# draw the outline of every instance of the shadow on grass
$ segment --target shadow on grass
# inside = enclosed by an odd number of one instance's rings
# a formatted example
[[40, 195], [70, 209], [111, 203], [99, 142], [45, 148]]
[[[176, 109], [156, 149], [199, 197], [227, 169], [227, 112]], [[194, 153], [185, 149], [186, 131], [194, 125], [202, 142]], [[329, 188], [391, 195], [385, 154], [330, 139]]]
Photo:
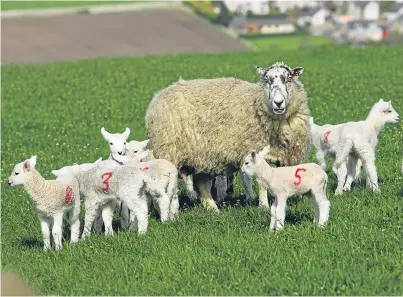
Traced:
[[21, 241], [21, 245], [26, 247], [33, 248], [43, 248], [43, 242], [37, 239], [31, 238], [23, 238]]

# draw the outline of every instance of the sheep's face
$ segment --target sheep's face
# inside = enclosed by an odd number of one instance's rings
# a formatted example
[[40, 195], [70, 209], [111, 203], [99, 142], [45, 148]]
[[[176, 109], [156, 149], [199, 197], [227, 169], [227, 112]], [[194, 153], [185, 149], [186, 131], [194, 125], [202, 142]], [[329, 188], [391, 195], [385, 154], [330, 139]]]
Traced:
[[391, 101], [385, 101], [381, 98], [374, 106], [378, 112], [384, 120], [385, 123], [395, 123], [399, 122], [399, 115], [394, 109]]
[[101, 132], [104, 138], [109, 144], [110, 152], [113, 154], [125, 155], [126, 153], [126, 141], [130, 134], [130, 129], [128, 128], [122, 133], [117, 133], [113, 134], [108, 132], [103, 128], [102, 127]]
[[15, 165], [15, 166], [11, 174], [8, 179], [8, 183], [11, 187], [12, 186], [24, 185], [25, 181], [25, 174], [35, 168], [36, 162], [36, 156], [32, 156], [31, 158], [24, 161]]
[[138, 141], [134, 140], [127, 143], [126, 147], [127, 153], [134, 157], [135, 157], [139, 154], [144, 153], [142, 152], [148, 151], [146, 148], [147, 145], [149, 141], [149, 139], [142, 141]]
[[278, 62], [267, 68], [262, 68], [255, 66], [256, 67], [261, 79], [264, 84], [268, 100], [269, 107], [271, 107], [274, 114], [281, 115], [285, 113], [288, 105], [291, 101], [291, 93], [292, 85], [296, 76], [300, 76], [303, 72], [304, 68], [302, 67], [297, 67], [293, 69], [281, 62]]

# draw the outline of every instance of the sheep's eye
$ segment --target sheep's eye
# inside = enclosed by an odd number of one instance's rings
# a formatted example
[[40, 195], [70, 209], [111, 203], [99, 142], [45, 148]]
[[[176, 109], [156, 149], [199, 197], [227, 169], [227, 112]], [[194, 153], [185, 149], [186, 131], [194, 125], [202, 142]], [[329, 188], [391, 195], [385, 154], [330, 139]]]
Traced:
[[392, 111], [393, 110], [388, 110], [388, 113], [391, 113]]
[[249, 163], [250, 162], [245, 162], [245, 165], [248, 165]]
[[135, 150], [134, 153], [137, 153], [139, 151]]
[[20, 173], [16, 172], [15, 171], [15, 175], [18, 175]]
[[113, 143], [111, 142], [108, 144], [113, 145]]

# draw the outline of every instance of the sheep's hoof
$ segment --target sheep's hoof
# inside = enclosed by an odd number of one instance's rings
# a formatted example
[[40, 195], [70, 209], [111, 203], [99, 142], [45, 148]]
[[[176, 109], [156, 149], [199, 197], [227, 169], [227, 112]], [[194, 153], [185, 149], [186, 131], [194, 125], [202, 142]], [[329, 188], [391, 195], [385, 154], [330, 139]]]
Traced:
[[208, 211], [213, 211], [219, 213], [219, 212], [218, 208], [216, 204], [212, 198], [204, 198], [206, 199], [202, 199], [202, 204], [203, 208], [207, 210]]

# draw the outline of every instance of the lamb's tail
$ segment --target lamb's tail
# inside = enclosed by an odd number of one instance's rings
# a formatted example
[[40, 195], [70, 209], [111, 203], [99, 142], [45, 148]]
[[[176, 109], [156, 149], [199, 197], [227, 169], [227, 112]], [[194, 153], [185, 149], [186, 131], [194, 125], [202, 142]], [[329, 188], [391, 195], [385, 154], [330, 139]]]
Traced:
[[345, 143], [340, 152], [337, 152], [335, 163], [336, 168], [338, 168], [342, 163], [347, 162], [348, 156], [350, 153], [353, 147], [353, 143], [352, 140], [348, 139]]

